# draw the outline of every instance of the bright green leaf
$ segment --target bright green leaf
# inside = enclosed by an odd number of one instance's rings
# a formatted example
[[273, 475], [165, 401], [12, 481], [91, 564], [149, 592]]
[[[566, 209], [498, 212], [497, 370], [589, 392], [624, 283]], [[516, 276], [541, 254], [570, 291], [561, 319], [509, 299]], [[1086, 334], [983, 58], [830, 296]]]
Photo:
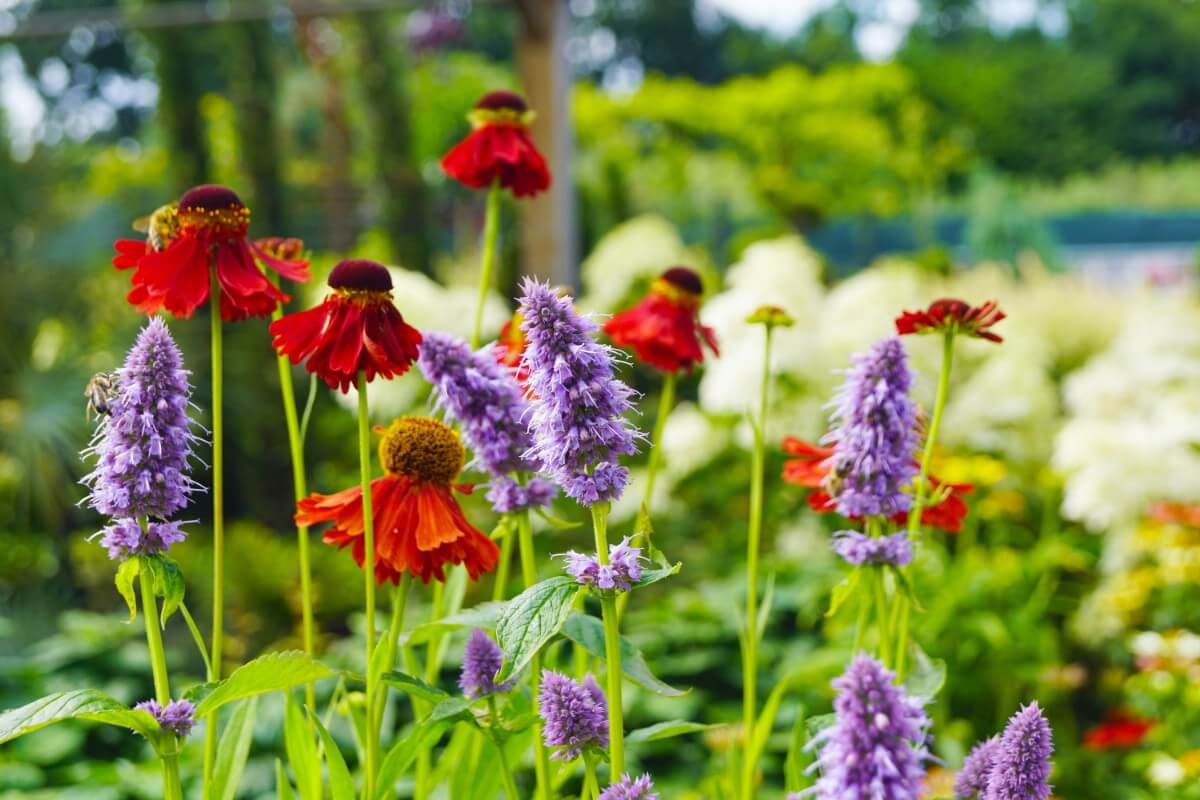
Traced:
[[317, 716], [309, 710], [309, 720], [316, 729], [321, 740], [328, 772], [328, 780], [332, 800], [355, 800], [355, 786], [349, 770], [336, 742]]
[[183, 600], [185, 593], [185, 585], [181, 571], [175, 562], [164, 556], [159, 555], [150, 557], [142, 557], [143, 569], [147, 569], [153, 577], [153, 590], [156, 596], [164, 598], [161, 613], [161, 624], [165, 625], [166, 621], [179, 607]]
[[923, 702], [928, 702], [934, 699], [946, 683], [947, 669], [944, 659], [931, 659], [915, 641], [909, 644], [909, 655], [912, 665], [904, 682], [909, 695]]
[[475, 628], [495, 629], [506, 603], [487, 601], [455, 614], [446, 616], [436, 621], [420, 625], [400, 636], [399, 643], [410, 645], [424, 643], [430, 639], [458, 629]]
[[232, 800], [236, 795], [246, 763], [252, 741], [257, 707], [257, 698], [250, 698], [238, 705], [222, 732], [217, 752], [213, 773], [213, 785], [209, 796], [217, 800]]
[[417, 725], [406, 737], [395, 744], [385, 757], [379, 771], [377, 795], [378, 800], [394, 797], [394, 785], [411, 765], [421, 751], [432, 748], [451, 724], [451, 720], [427, 718]]
[[680, 562], [673, 565], [657, 568], [647, 569], [642, 571], [640, 580], [633, 585], [636, 587], [644, 587], [660, 581], [676, 574], [682, 569], [682, 563]]
[[706, 724], [688, 721], [674, 720], [655, 724], [629, 733], [626, 737], [626, 742], [648, 742], [671, 738], [688, 734], [706, 731], [719, 726], [711, 724]]
[[830, 606], [825, 616], [832, 617], [853, 594], [861, 579], [862, 568], [855, 567], [845, 578], [833, 588]]
[[448, 693], [439, 688], [431, 686], [420, 679], [403, 672], [394, 671], [385, 673], [381, 676], [381, 681], [399, 689], [409, 695], [428, 702], [432, 704], [436, 704], [450, 697]]
[[139, 558], [129, 558], [122, 562], [115, 575], [115, 584], [118, 591], [125, 600], [129, 609], [130, 615], [129, 622], [133, 622], [136, 618], [137, 612], [137, 601], [134, 583], [139, 574], [141, 566]]
[[495, 680], [503, 682], [522, 670], [539, 650], [561, 630], [571, 612], [575, 599], [581, 587], [570, 577], [556, 576], [531, 586], [506, 604], [496, 625], [497, 641], [505, 656], [504, 665]]
[[[621, 661], [622, 672], [627, 679], [648, 690], [663, 696], [681, 696], [688, 693], [673, 687], [654, 676], [647, 665], [641, 652], [624, 637], [620, 637]], [[590, 615], [577, 614], [570, 617], [563, 628], [564, 635], [601, 660], [606, 659], [606, 651], [602, 621]]]
[[301, 800], [321, 800], [321, 771], [312, 729], [304, 713], [289, 693], [285, 693], [285, 709], [284, 732], [285, 749]]
[[222, 706], [237, 699], [286, 689], [332, 676], [334, 672], [320, 662], [300, 651], [283, 651], [262, 656], [241, 666], [209, 692], [197, 705], [196, 718], [203, 718]]
[[55, 723], [70, 719], [82, 719], [126, 728], [141, 734], [153, 742], [157, 739], [160, 730], [158, 724], [148, 712], [131, 709], [118, 701], [96, 690], [86, 689], [48, 695], [19, 708], [0, 714], [0, 744]]
[[289, 781], [282, 761], [277, 758], [275, 762], [275, 766], [277, 793], [277, 800], [295, 800], [295, 795], [292, 789]]

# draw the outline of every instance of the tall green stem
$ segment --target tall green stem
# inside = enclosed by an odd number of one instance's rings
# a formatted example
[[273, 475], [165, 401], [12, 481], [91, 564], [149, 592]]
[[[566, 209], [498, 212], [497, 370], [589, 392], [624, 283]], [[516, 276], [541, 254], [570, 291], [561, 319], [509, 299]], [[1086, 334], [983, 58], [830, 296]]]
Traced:
[[520, 796], [503, 742], [496, 731], [499, 718], [497, 706], [494, 695], [489, 695], [487, 701], [489, 712], [489, 732], [498, 753], [502, 769], [501, 770], [507, 796], [511, 800], [520, 800]]
[[[399, 585], [392, 590], [392, 612], [388, 630], [387, 639], [384, 643], [385, 649], [383, 671], [394, 669], [396, 658], [398, 638], [403, 630], [408, 596], [411, 584], [411, 575], [407, 571], [402, 574]], [[382, 724], [383, 711], [387, 693], [386, 687], [377, 687], [377, 696], [374, 701], [375, 705], [375, 720], [378, 725]]]
[[[159, 615], [153, 588], [153, 580], [149, 570], [144, 568], [140, 572], [139, 577], [147, 642], [150, 655], [156, 701], [164, 707], [171, 702], [167, 666], [161, 633]], [[161, 757], [163, 772], [165, 800], [178, 800], [182, 797], [177, 757], [172, 753]]]
[[365, 708], [367, 733], [365, 747], [364, 795], [369, 799], [375, 797], [375, 783], [378, 760], [378, 727], [375, 721], [375, 710], [374, 706], [375, 686], [374, 671], [372, 667], [375, 643], [375, 555], [371, 482], [371, 459], [367, 385], [365, 372], [359, 371], [357, 378], [358, 408], [358, 433], [365, 561], [364, 566], [365, 604], [366, 623], [365, 627], [367, 678], [366, 694], [368, 701]]
[[[419, 800], [423, 800], [431, 789], [429, 782], [432, 772], [432, 756], [429, 748], [424, 748], [418, 755], [416, 772], [415, 797]], [[426, 649], [426, 656], [423, 680], [428, 684], [435, 685], [440, 671], [441, 661], [440, 653], [441, 647], [441, 637], [435, 634], [430, 636]], [[444, 614], [446, 584], [441, 582], [434, 582], [430, 616], [430, 622], [437, 622]]]
[[492, 601], [501, 601], [505, 599], [513, 551], [517, 537], [512, 530], [508, 529], [501, 543], [500, 554], [497, 569], [494, 580], [492, 597]]
[[[221, 289], [214, 266], [211, 271], [210, 284], [210, 311], [212, 412], [212, 483], [213, 513], [213, 594], [211, 654], [208, 682], [220, 681], [222, 666], [223, 644], [224, 528], [223, 415], [223, 345], [220, 301]], [[206, 796], [210, 788], [217, 747], [218, 719], [215, 712], [206, 723], [203, 775]]]
[[772, 340], [772, 326], [765, 326], [764, 357], [752, 460], [747, 549], [745, 631], [743, 661], [743, 721], [744, 755], [742, 769], [742, 800], [752, 800], [755, 766], [752, 752], [756, 718], [758, 655], [758, 606], [757, 599], [758, 566], [763, 514], [765, 468], [765, 443], [770, 371], [770, 355]]
[[[653, 492], [658, 471], [661, 465], [661, 449], [666, 421], [674, 405], [677, 381], [677, 373], [668, 371], [664, 376], [648, 459], [646, 481], [642, 504], [644, 509], [649, 509], [653, 496]], [[649, 534], [646, 541], [649, 542]]]
[[[609, 722], [609, 741], [610, 775], [619, 775], [624, 772], [624, 737], [619, 625], [616, 600], [612, 595], [601, 597], [602, 618], [604, 631], [607, 681], [607, 695]], [[607, 523], [609, 503], [603, 502], [592, 505], [591, 510], [598, 558], [601, 565], [605, 567], [608, 563]]]
[[[534, 708], [535, 731], [534, 735], [535, 757], [535, 771], [537, 786], [537, 795], [540, 800], [551, 800], [549, 752], [543, 741], [541, 717], [538, 712], [542, 665], [542, 657], [540, 651], [532, 658], [530, 673], [530, 684]], [[532, 532], [532, 525], [528, 509], [519, 512], [517, 519], [521, 566], [523, 582], [526, 588], [534, 585], [537, 581], [536, 564]]]
[[501, 190], [497, 179], [489, 190], [486, 209], [479, 279], [479, 295], [472, 328], [471, 349], [477, 349], [481, 342], [482, 316], [488, 292], [491, 287], [498, 235]]

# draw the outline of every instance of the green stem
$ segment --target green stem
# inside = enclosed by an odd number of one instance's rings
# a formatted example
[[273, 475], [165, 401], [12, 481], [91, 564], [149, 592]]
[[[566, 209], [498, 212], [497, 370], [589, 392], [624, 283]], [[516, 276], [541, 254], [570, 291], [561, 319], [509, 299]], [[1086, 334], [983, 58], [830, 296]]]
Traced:
[[494, 695], [489, 695], [487, 701], [489, 712], [489, 731], [494, 744], [497, 750], [502, 769], [502, 775], [509, 800], [519, 800], [520, 796], [515, 781], [509, 760], [502, 741], [496, 732], [497, 723], [499, 718], [496, 701]]
[[885, 666], [894, 666], [891, 654], [891, 646], [888, 625], [888, 607], [882, 567], [872, 567], [872, 579], [875, 594], [879, 643], [879, 649], [880, 659]]
[[[541, 717], [538, 712], [542, 665], [542, 656], [539, 650], [531, 660], [530, 679], [535, 725], [534, 739], [535, 753], [535, 771], [538, 797], [542, 800], [551, 800], [549, 752], [543, 741]], [[517, 517], [521, 567], [523, 583], [528, 588], [537, 582], [536, 564], [530, 515], [529, 510], [522, 510]]]
[[[657, 474], [661, 464], [661, 450], [665, 425], [670, 412], [674, 405], [677, 381], [677, 375], [674, 371], [665, 374], [648, 458], [646, 482], [642, 505], [648, 512], [651, 504]], [[649, 533], [647, 532], [646, 539], [649, 545]]]
[[506, 533], [501, 543], [500, 554], [494, 581], [492, 598], [493, 602], [505, 600], [513, 551], [515, 546], [516, 536], [509, 528]]
[[[425, 748], [418, 754], [415, 789], [415, 797], [420, 800], [427, 796], [432, 787], [428, 785], [432, 772], [432, 756], [429, 748]], [[440, 671], [440, 637], [435, 634], [431, 636], [427, 644], [424, 677], [425, 682], [430, 685], [435, 685]], [[443, 616], [445, 599], [445, 583], [435, 581], [434, 585], [430, 618], [430, 622], [437, 622]]]
[[369, 798], [375, 797], [375, 783], [378, 760], [378, 728], [375, 722], [374, 703], [370, 700], [375, 697], [374, 672], [372, 667], [375, 643], [375, 555], [371, 481], [370, 426], [369, 422], [366, 372], [360, 371], [357, 377], [358, 409], [358, 434], [365, 562], [364, 567], [365, 602], [366, 623], [365, 627], [367, 678], [366, 694], [368, 701], [365, 708], [367, 733], [365, 747], [364, 795]]
[[743, 662], [743, 720], [744, 754], [742, 769], [742, 800], [752, 800], [755, 766], [752, 751], [756, 720], [758, 653], [758, 605], [757, 590], [759, 555], [762, 526], [765, 471], [765, 443], [770, 371], [770, 356], [772, 340], [772, 327], [765, 326], [764, 356], [752, 461], [747, 548], [745, 632]]
[[[384, 643], [385, 651], [383, 670], [386, 671], [394, 669], [396, 658], [398, 639], [403, 629], [408, 596], [411, 584], [411, 575], [406, 571], [402, 573], [399, 585], [392, 590], [392, 610], [387, 637]], [[382, 725], [383, 711], [387, 695], [387, 687], [376, 687], [377, 695], [375, 699], [375, 718], [377, 725]]]
[[471, 336], [471, 349], [477, 349], [480, 344], [483, 312], [488, 292], [491, 286], [498, 237], [500, 201], [500, 187], [497, 179], [489, 190], [486, 209], [480, 270], [479, 294]]
[[595, 765], [592, 755], [584, 752], [583, 757], [585, 774], [581, 789], [580, 800], [587, 800], [599, 797], [599, 785], [596, 776]]
[[[166, 658], [161, 635], [159, 615], [153, 588], [152, 577], [148, 569], [141, 569], [139, 577], [147, 642], [150, 655], [156, 701], [164, 708], [171, 700]], [[177, 757], [173, 754], [160, 756], [163, 772], [165, 800], [179, 800], [182, 794]]]
[[[210, 312], [212, 415], [212, 485], [213, 511], [213, 595], [211, 655], [207, 680], [212, 683], [220, 680], [222, 668], [223, 639], [224, 533], [223, 412], [223, 346], [220, 302], [221, 290], [215, 267], [211, 269], [210, 286]], [[211, 787], [218, 739], [218, 719], [215, 712], [206, 723], [203, 772], [204, 794], [208, 794]]]
[[[605, 643], [608, 712], [609, 716], [609, 738], [610, 774], [619, 775], [624, 772], [624, 737], [619, 625], [616, 600], [611, 594], [601, 597], [601, 604]], [[591, 506], [597, 556], [601, 565], [608, 565], [607, 520], [609, 505], [605, 501]]]
[[858, 592], [860, 599], [859, 611], [856, 624], [854, 643], [851, 655], [855, 656], [862, 651], [866, 632], [871, 605], [871, 601], [865, 594]]
[[162, 764], [164, 780], [164, 800], [182, 800], [183, 795], [177, 755], [162, 755], [160, 759]]

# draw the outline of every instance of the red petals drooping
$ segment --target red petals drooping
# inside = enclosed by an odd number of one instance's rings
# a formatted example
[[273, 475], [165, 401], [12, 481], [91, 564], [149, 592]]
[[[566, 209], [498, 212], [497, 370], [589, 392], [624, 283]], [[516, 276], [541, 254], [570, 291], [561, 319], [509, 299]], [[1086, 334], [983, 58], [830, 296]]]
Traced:
[[331, 387], [347, 392], [356, 381], [358, 371], [364, 371], [369, 382], [379, 375], [387, 379], [404, 374], [418, 356], [421, 333], [406, 323], [392, 301], [390, 276], [385, 267], [369, 260], [342, 261], [332, 272], [328, 282], [333, 291], [320, 305], [308, 310], [288, 315], [271, 323], [270, 330], [274, 347], [294, 363], [304, 361], [309, 372], [317, 374]]
[[511, 190], [516, 197], [532, 196], [549, 188], [551, 178], [545, 160], [529, 136], [528, 125], [533, 116], [522, 97], [514, 93], [498, 91], [484, 96], [468, 116], [473, 126], [473, 131], [442, 158], [442, 166], [447, 175], [471, 188], [487, 189], [497, 180], [502, 188]]
[[944, 298], [935, 301], [926, 309], [913, 312], [905, 311], [895, 320], [896, 330], [901, 335], [944, 331], [952, 329], [957, 332], [999, 343], [1003, 338], [989, 329], [1007, 316], [999, 310], [996, 301], [989, 301], [979, 306], [973, 307], [960, 299]]
[[717, 355], [719, 349], [712, 329], [699, 323], [698, 314], [703, 287], [699, 275], [687, 267], [672, 267], [655, 281], [646, 297], [638, 304], [613, 316], [604, 326], [604, 330], [617, 345], [633, 349], [639, 361], [666, 372], [691, 371], [696, 364], [703, 361], [702, 341]]
[[147, 241], [120, 240], [115, 243], [114, 267], [133, 270], [128, 301], [140, 311], [150, 314], [165, 309], [177, 317], [187, 318], [210, 299], [210, 270], [215, 269], [221, 292], [221, 315], [226, 322], [253, 316], [268, 317], [278, 304], [289, 299], [262, 274], [258, 261], [290, 280], [301, 282], [309, 279], [308, 262], [298, 257], [301, 248], [294, 248], [293, 257], [282, 258], [246, 240], [250, 213], [233, 191], [223, 186], [205, 185], [188, 190], [178, 203], [161, 208], [150, 217]]

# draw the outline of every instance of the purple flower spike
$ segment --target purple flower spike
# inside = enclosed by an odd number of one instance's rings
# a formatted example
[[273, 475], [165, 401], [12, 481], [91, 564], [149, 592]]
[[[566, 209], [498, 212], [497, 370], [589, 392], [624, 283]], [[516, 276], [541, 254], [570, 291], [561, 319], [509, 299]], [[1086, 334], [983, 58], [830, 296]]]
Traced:
[[513, 681], [497, 684], [494, 679], [501, 668], [503, 661], [503, 655], [498, 645], [481, 629], [476, 628], [472, 632], [465, 647], [462, 668], [458, 684], [467, 698], [477, 698], [500, 692], [507, 692], [513, 687]]
[[144, 530], [136, 520], [119, 518], [100, 532], [102, 546], [106, 548], [109, 558], [113, 560], [121, 560], [140, 555], [154, 555], [166, 552], [174, 544], [186, 539], [187, 533], [181, 529], [182, 522], [149, 522]]
[[970, 752], [956, 778], [953, 791], [956, 800], [977, 800], [983, 796], [988, 784], [988, 777], [999, 747], [999, 736], [994, 736], [977, 744]]
[[917, 800], [924, 771], [923, 762], [928, 754], [923, 742], [930, 722], [919, 702], [906, 696], [894, 682], [895, 675], [869, 656], [860, 654], [851, 663], [843, 675], [832, 682], [838, 694], [834, 702], [837, 721], [815, 737], [812, 745], [821, 748], [815, 767], [819, 766], [822, 775], [815, 786], [818, 800]]
[[1045, 800], [1050, 796], [1051, 787], [1048, 781], [1050, 770], [1050, 758], [1053, 751], [1052, 731], [1037, 702], [1021, 708], [1009, 721], [997, 745], [987, 779], [987, 785], [982, 795], [982, 800]]
[[111, 416], [103, 416], [85, 456], [96, 456], [96, 468], [81, 481], [92, 489], [86, 502], [106, 516], [117, 518], [152, 517], [165, 520], [185, 506], [191, 493], [201, 488], [186, 475], [195, 441], [187, 413], [191, 390], [180, 352], [161, 318], [155, 317], [143, 328], [118, 375], [117, 396], [111, 404]]
[[597, 557], [571, 551], [564, 556], [564, 570], [580, 584], [607, 591], [615, 590], [628, 592], [641, 578], [642, 573], [641, 560], [641, 549], [629, 546], [630, 537], [625, 537], [620, 544], [609, 545], [609, 564], [602, 565]]
[[841, 482], [836, 497], [837, 511], [847, 517], [889, 516], [909, 509], [911, 496], [902, 490], [911, 483], [917, 472], [914, 454], [918, 445], [915, 407], [908, 395], [912, 379], [905, 350], [898, 337], [890, 337], [874, 344], [869, 351], [853, 356], [853, 365], [835, 399], [834, 427], [825, 439], [834, 446], [830, 473]]
[[613, 350], [595, 341], [598, 325], [575, 312], [570, 298], [561, 296], [547, 284], [526, 278], [519, 310], [527, 343], [522, 365], [529, 373], [528, 386], [534, 399], [529, 423], [536, 442], [528, 454], [542, 463], [544, 472], [556, 482], [569, 497], [586, 506], [619, 498], [628, 482], [628, 470], [619, 464], [619, 456], [636, 453], [639, 433], [622, 415], [632, 409], [633, 390], [613, 376]]
[[561, 748], [553, 757], [566, 761], [576, 759], [587, 747], [606, 748], [608, 744], [607, 702], [595, 679], [589, 674], [582, 685], [569, 677], [544, 669], [539, 697], [539, 713], [543, 722], [543, 739], [547, 746]]
[[627, 772], [622, 777], [620, 781], [611, 784], [599, 795], [598, 800], [658, 800], [659, 795], [652, 791], [653, 786], [650, 774], [645, 774], [633, 780]]
[[195, 707], [190, 701], [181, 699], [169, 702], [165, 708], [156, 700], [143, 701], [135, 706], [135, 710], [145, 710], [153, 716], [164, 731], [168, 731], [181, 738], [188, 736], [195, 723], [194, 715]]
[[425, 377], [435, 388], [436, 405], [450, 418], [461, 424], [464, 437], [473, 454], [471, 466], [482, 468], [492, 475], [488, 498], [497, 512], [505, 513], [547, 505], [553, 497], [553, 488], [549, 483], [536, 479], [527, 486], [522, 486], [508, 476], [511, 472], [538, 472], [540, 463], [526, 456], [534, 444], [528, 425], [529, 404], [511, 372], [499, 364], [488, 348], [474, 353], [466, 343], [448, 334], [434, 332], [423, 334], [418, 364]]
[[911, 543], [905, 531], [882, 537], [871, 537], [859, 531], [837, 531], [833, 536], [832, 549], [845, 561], [855, 566], [874, 565], [887, 565], [901, 567], [910, 563], [913, 557]]

